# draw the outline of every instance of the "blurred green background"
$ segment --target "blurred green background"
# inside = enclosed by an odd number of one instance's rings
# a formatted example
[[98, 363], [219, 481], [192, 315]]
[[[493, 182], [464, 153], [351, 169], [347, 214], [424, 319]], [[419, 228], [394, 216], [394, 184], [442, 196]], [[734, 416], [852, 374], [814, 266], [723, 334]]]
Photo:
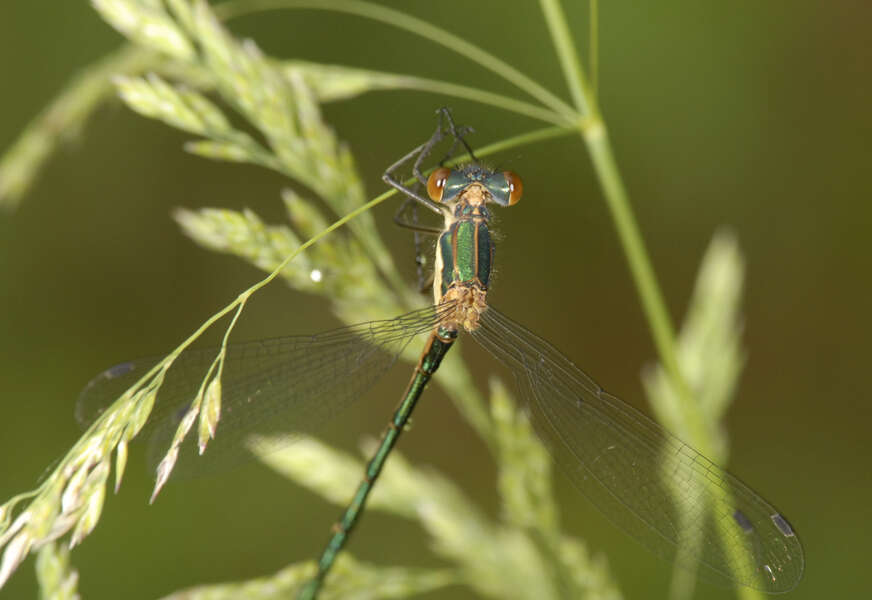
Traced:
[[[864, 2], [601, 3], [601, 103], [621, 170], [673, 318], [680, 323], [701, 256], [716, 228], [727, 224], [737, 235], [748, 265], [744, 311], [748, 364], [727, 422], [732, 447], [729, 467], [783, 511], [802, 537], [807, 555], [806, 578], [788, 598], [856, 597], [863, 588], [872, 498], [869, 437], [870, 281], [870, 116], [872, 48], [868, 35], [872, 6]], [[272, 222], [284, 219], [278, 192], [285, 180], [255, 167], [209, 162], [180, 150], [188, 137], [115, 104], [98, 112], [75, 142], [62, 146], [16, 212], [0, 216], [0, 498], [32, 488], [43, 471], [80, 435], [72, 413], [77, 393], [92, 375], [123, 359], [166, 351], [261, 274], [241, 261], [208, 253], [187, 240], [168, 216], [172, 207], [250, 207]], [[570, 137], [506, 152], [496, 160], [524, 177], [526, 199], [499, 217], [498, 277], [491, 302], [559, 347], [614, 394], [644, 408], [639, 371], [656, 356], [616, 235], [580, 139]], [[168, 487], [154, 506], [147, 506], [151, 478], [133, 461], [119, 495], [108, 497], [101, 524], [73, 555], [84, 598], [152, 598], [187, 585], [260, 576], [319, 553], [338, 509], [256, 465], [216, 477]], [[15, 2], [4, 2], [0, 30], [0, 70], [3, 74], [0, 148], [4, 149], [75, 72], [122, 42], [85, 2]], [[513, 87], [440, 47], [374, 22], [318, 11], [284, 11], [233, 21], [232, 31], [255, 39], [271, 55], [418, 74], [514, 94]], [[382, 169], [432, 132], [434, 108], [450, 103], [460, 121], [475, 126], [478, 146], [541, 126], [529, 119], [450, 98], [407, 92], [371, 94], [325, 107], [326, 118], [354, 150], [371, 197], [382, 191]], [[475, 41], [564, 96], [565, 88], [536, 2], [446, 2], [389, 3]], [[487, 511], [498, 512], [492, 463], [480, 442], [438, 391], [421, 403], [413, 432], [399, 446], [410, 458], [445, 472]], [[670, 569], [604, 520], [563, 478], [557, 478], [566, 529], [605, 555], [627, 598], [665, 598]], [[275, 284], [251, 303], [235, 339], [318, 331], [338, 324], [321, 303]], [[436, 565], [416, 526], [372, 512], [364, 519], [349, 547], [357, 557], [384, 564]], [[360, 403], [325, 432], [325, 439], [352, 450], [362, 435], [378, 436], [408, 373], [399, 367], [374, 396]], [[375, 211], [392, 251], [413, 285], [410, 238], [390, 225], [394, 201]], [[36, 591], [31, 558], [2, 591], [0, 598], [33, 598]], [[566, 8], [581, 47], [586, 47], [587, 4], [568, 2]], [[729, 598], [731, 592], [703, 587], [697, 598]], [[471, 598], [457, 588], [432, 597]]]

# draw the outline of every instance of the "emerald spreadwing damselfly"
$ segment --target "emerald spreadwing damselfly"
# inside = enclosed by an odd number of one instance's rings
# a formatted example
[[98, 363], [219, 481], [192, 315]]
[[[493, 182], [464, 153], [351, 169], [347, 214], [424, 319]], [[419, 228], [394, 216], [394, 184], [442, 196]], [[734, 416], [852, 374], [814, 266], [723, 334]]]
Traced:
[[[518, 398], [552, 457], [576, 487], [613, 521], [657, 555], [690, 563], [707, 579], [723, 583], [732, 582], [771, 593], [787, 592], [798, 584], [804, 568], [803, 548], [787, 520], [753, 490], [636, 410], [605, 391], [550, 344], [499, 312], [487, 301], [495, 248], [489, 227], [490, 206], [510, 207], [521, 199], [521, 181], [515, 173], [491, 169], [478, 162], [446, 109], [440, 110], [437, 130], [430, 139], [389, 167], [383, 179], [409, 199], [439, 214], [445, 221], [436, 244], [432, 306], [388, 320], [369, 322], [313, 336], [287, 337], [229, 346], [222, 376], [222, 414], [215, 440], [226, 439], [223, 448], [266, 425], [286, 424], [299, 432], [312, 432], [360, 397], [384, 374], [411, 341], [421, 335], [429, 335], [413, 375], [352, 499], [334, 526], [314, 578], [302, 588], [298, 599], [314, 599], [355, 524], [384, 464], [428, 382], [461, 332], [467, 333], [513, 373]], [[165, 417], [154, 425], [152, 447], [165, 450], [215, 354], [215, 349], [188, 351], [177, 358], [157, 396]], [[157, 361], [148, 359], [123, 363], [99, 375], [83, 390], [79, 405], [84, 413], [115, 398]], [[465, 148], [471, 161], [455, 169], [441, 165], [426, 177], [420, 169], [436, 145], [446, 137]], [[427, 192], [426, 196], [400, 182], [393, 173], [413, 160], [412, 173]]]

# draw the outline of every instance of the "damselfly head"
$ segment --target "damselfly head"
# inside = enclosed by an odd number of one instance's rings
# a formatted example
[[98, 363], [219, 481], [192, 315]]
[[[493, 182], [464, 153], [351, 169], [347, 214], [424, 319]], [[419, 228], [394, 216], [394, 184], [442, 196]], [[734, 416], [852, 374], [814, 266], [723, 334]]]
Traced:
[[511, 171], [494, 172], [477, 164], [471, 164], [459, 169], [451, 169], [447, 167], [441, 167], [432, 172], [427, 181], [427, 189], [429, 197], [435, 202], [446, 204], [454, 202], [470, 186], [479, 185], [488, 192], [488, 200], [492, 201], [501, 206], [513, 206], [520, 200], [523, 190], [523, 185], [519, 176]]

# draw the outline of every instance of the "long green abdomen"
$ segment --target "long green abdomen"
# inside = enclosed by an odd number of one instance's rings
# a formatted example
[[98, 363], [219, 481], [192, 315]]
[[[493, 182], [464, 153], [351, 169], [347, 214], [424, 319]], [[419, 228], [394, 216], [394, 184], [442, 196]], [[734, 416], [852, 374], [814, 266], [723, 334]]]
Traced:
[[380, 444], [367, 466], [365, 474], [348, 506], [334, 525], [332, 535], [318, 562], [318, 570], [314, 578], [304, 585], [298, 594], [297, 600], [312, 600], [316, 597], [324, 579], [360, 517], [369, 494], [373, 488], [387, 458], [405, 426], [421, 394], [457, 337], [457, 331], [439, 327], [430, 337], [399, 406], [387, 428]]

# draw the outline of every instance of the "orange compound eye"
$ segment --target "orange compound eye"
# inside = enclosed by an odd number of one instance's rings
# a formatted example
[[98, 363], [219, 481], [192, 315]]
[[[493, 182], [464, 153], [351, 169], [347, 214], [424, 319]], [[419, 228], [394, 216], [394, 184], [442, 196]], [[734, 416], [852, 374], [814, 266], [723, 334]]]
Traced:
[[442, 167], [437, 169], [429, 176], [427, 184], [427, 191], [430, 198], [435, 202], [441, 202], [445, 184], [451, 172], [450, 168]]
[[509, 201], [508, 205], [511, 206], [517, 204], [521, 198], [523, 191], [523, 184], [519, 176], [513, 172], [509, 171], [504, 171], [503, 174], [509, 186]]

